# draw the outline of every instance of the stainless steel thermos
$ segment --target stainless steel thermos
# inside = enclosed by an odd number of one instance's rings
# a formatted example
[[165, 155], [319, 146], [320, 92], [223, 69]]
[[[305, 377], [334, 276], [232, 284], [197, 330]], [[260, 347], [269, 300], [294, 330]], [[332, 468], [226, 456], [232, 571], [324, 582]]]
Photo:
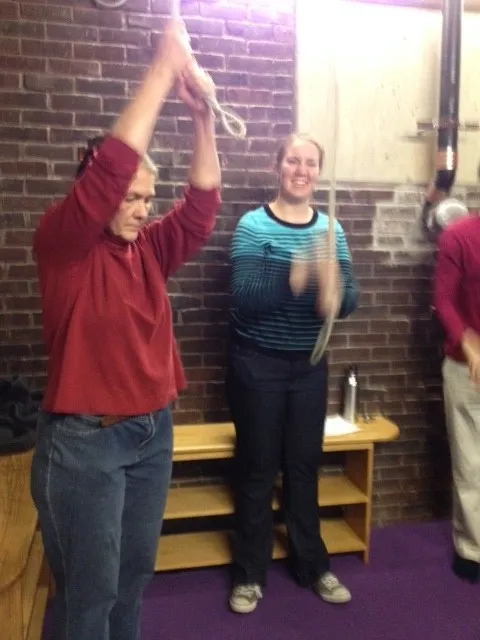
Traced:
[[358, 370], [356, 365], [352, 365], [347, 370], [344, 383], [343, 396], [343, 417], [347, 422], [356, 423], [358, 396]]

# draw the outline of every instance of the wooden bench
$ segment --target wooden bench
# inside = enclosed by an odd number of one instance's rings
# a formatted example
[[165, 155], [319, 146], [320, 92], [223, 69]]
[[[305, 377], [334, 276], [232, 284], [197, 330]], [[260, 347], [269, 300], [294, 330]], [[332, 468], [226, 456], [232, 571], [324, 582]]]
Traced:
[[[344, 473], [332, 475], [322, 474], [319, 478], [319, 507], [342, 507], [343, 517], [322, 520], [320, 524], [323, 537], [330, 553], [362, 552], [364, 561], [368, 563], [370, 542], [374, 443], [391, 441], [398, 437], [398, 427], [384, 417], [376, 417], [370, 423], [359, 422], [359, 431], [348, 435], [325, 437], [324, 450], [328, 466], [328, 454], [341, 453], [345, 455]], [[162, 535], [156, 561], [156, 571], [160, 571], [227, 564], [231, 562], [231, 554], [228, 531], [203, 530], [191, 533], [174, 533]], [[232, 423], [181, 425], [174, 428], [174, 462], [187, 462], [231, 458], [234, 453], [235, 434]], [[233, 513], [233, 500], [228, 487], [221, 484], [202, 484], [198, 486], [179, 486], [170, 488], [166, 507], [165, 520], [180, 520], [228, 515]], [[287, 555], [285, 529], [281, 524], [276, 530], [273, 558], [283, 558]], [[272, 506], [275, 511], [281, 506], [277, 495]]]
[[1, 637], [10, 640], [40, 640], [49, 589], [49, 575], [40, 534], [37, 528], [37, 514], [30, 495], [30, 471], [32, 452], [0, 457], [0, 619], [2, 628]]

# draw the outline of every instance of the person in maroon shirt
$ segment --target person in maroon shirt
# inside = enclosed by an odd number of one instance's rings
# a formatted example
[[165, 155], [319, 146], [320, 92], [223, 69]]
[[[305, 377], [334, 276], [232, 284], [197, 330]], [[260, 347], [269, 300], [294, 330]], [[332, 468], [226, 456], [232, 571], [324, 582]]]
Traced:
[[480, 579], [480, 215], [474, 214], [453, 223], [440, 235], [434, 283], [434, 305], [445, 332], [445, 357], [442, 369], [443, 377], [445, 413], [451, 454], [453, 485], [453, 537], [454, 547], [453, 570], [461, 578], [478, 583]]
[[[171, 405], [185, 382], [172, 331], [172, 314], [166, 288], [167, 278], [204, 245], [214, 226], [219, 204], [220, 169], [215, 141], [213, 115], [198, 95], [216, 90], [212, 82], [194, 61], [183, 24], [173, 21], [168, 24], [151, 67], [137, 93], [101, 144], [94, 144], [82, 161], [76, 180], [65, 198], [46, 211], [35, 233], [34, 244], [42, 298], [44, 332], [48, 358], [48, 382], [38, 423], [37, 443], [32, 466], [31, 489], [38, 512], [45, 549], [56, 584], [52, 639], [57, 640], [139, 640], [141, 595], [153, 572], [172, 465], [172, 424]], [[183, 199], [163, 218], [147, 222], [157, 172], [146, 153], [160, 109], [175, 83], [180, 97], [192, 113], [195, 129], [193, 156]]]

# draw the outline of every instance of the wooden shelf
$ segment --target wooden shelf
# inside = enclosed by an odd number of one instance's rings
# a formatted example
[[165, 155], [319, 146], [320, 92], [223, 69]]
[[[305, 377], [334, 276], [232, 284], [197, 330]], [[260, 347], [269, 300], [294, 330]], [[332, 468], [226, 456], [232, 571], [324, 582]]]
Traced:
[[319, 503], [320, 507], [337, 506], [343, 506], [353, 504], [360, 504], [368, 502], [368, 496], [363, 492], [345, 475], [335, 475], [333, 476], [322, 476], [319, 480]]
[[329, 553], [333, 554], [366, 551], [367, 545], [350, 527], [344, 520], [339, 519], [323, 520], [320, 526], [321, 532]]
[[[217, 485], [202, 485], [178, 487], [171, 488], [168, 495], [164, 519], [168, 520], [227, 515], [233, 513], [233, 499], [229, 487], [219, 484]], [[367, 503], [369, 498], [361, 490], [344, 475], [336, 475], [334, 476], [322, 476], [319, 480], [319, 505], [323, 507]], [[271, 507], [277, 511], [280, 507], [279, 499], [275, 497]]]
[[[173, 458], [175, 462], [229, 458], [234, 455], [235, 437], [233, 422], [215, 423], [178, 425], [174, 430], [174, 451]], [[360, 420], [357, 424], [360, 430], [348, 435], [324, 437], [324, 451], [342, 451], [346, 449], [352, 450], [356, 447], [371, 445], [377, 442], [385, 442], [395, 440], [399, 434], [398, 426], [382, 416], [376, 416], [370, 423]]]
[[233, 502], [230, 490], [226, 485], [204, 485], [177, 487], [170, 488], [168, 494], [164, 517], [165, 520], [180, 519], [223, 515], [227, 515], [233, 513]]
[[[327, 455], [334, 452], [343, 452], [345, 456], [344, 472], [339, 475], [322, 475], [319, 479], [319, 507], [342, 507], [343, 519], [322, 519], [320, 526], [323, 538], [330, 554], [354, 552], [361, 552], [364, 562], [368, 562], [371, 519], [371, 507], [374, 443], [391, 441], [398, 437], [399, 431], [397, 426], [382, 416], [378, 416], [370, 422], [358, 422], [359, 431], [344, 436], [326, 437], [324, 441], [324, 450]], [[232, 560], [229, 535], [226, 531], [208, 530], [208, 522], [202, 532], [164, 534], [161, 538], [156, 561], [156, 571], [160, 571], [229, 564]], [[235, 438], [233, 423], [219, 423], [180, 425], [174, 429], [174, 461], [186, 463], [195, 461], [231, 458], [234, 454]], [[184, 521], [233, 514], [233, 501], [230, 489], [226, 484], [171, 487], [168, 496], [164, 520]], [[286, 532], [284, 524], [276, 527], [276, 536], [273, 553], [273, 558], [283, 558], [287, 555]], [[280, 491], [275, 491], [272, 508], [277, 511], [280, 507]]]
[[[164, 571], [222, 565], [228, 564], [232, 561], [229, 537], [229, 533], [224, 531], [207, 531], [198, 533], [172, 534], [162, 536], [157, 554], [155, 571]], [[322, 521], [320, 526], [322, 535], [328, 550], [332, 554], [355, 552], [361, 552], [366, 549], [366, 545], [353, 531], [344, 520], [335, 519]], [[285, 527], [281, 525], [276, 528], [276, 536], [273, 553], [273, 558], [278, 560], [287, 556]]]

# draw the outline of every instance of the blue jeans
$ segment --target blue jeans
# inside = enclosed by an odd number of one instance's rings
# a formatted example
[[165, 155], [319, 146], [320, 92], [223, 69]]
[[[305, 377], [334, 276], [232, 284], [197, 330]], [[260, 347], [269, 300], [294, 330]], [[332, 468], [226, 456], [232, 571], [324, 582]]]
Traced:
[[31, 492], [37, 508], [46, 554], [56, 582], [56, 593], [52, 634], [53, 640], [138, 640], [140, 631], [140, 611], [142, 594], [152, 576], [167, 494], [171, 479], [173, 440], [171, 409], [128, 419], [113, 426], [102, 428], [98, 417], [83, 415], [65, 415], [40, 413], [36, 449], [32, 465]]

